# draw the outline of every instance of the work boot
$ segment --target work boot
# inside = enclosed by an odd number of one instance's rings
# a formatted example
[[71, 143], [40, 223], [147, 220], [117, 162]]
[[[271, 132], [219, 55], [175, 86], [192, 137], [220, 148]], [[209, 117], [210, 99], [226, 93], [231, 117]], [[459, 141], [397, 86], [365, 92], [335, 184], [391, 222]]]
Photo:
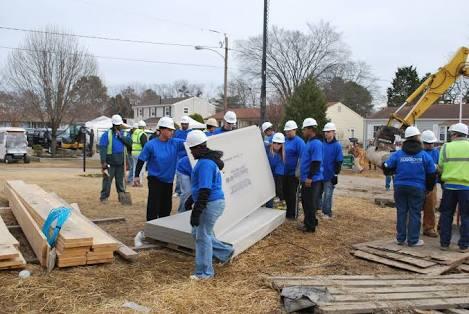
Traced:
[[437, 238], [438, 236], [438, 235], [434, 230], [430, 229], [431, 230], [425, 230], [423, 233], [423, 235], [434, 238]]
[[418, 239], [418, 242], [414, 244], [409, 244], [409, 247], [419, 247], [424, 245], [424, 241], [420, 239], [419, 241]]
[[315, 228], [311, 229], [307, 229], [304, 225], [301, 225], [297, 226], [297, 229], [305, 233], [313, 233], [315, 232]]

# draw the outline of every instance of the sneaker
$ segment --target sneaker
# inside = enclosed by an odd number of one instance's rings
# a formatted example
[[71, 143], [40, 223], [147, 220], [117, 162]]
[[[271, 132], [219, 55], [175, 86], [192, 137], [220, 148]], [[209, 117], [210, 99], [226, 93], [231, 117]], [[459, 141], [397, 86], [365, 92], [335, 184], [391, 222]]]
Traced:
[[424, 245], [424, 241], [420, 239], [419, 241], [418, 239], [418, 242], [414, 244], [409, 244], [409, 247], [419, 247]]
[[438, 234], [433, 230], [426, 230], [428, 231], [424, 231], [423, 234], [424, 235], [429, 237], [436, 238], [438, 237]]
[[468, 253], [469, 251], [469, 247], [462, 248], [464, 247], [459, 247], [458, 251], [461, 253]]
[[403, 246], [405, 243], [405, 241], [401, 241], [403, 242], [396, 240], [394, 240], [394, 243], [398, 245]]
[[449, 246], [440, 246], [440, 250], [443, 251], [449, 251]]
[[202, 278], [199, 277], [195, 275], [190, 275], [189, 279], [194, 281], [198, 281], [202, 279]]
[[332, 219], [332, 216], [327, 215], [323, 215], [323, 219], [328, 220]]

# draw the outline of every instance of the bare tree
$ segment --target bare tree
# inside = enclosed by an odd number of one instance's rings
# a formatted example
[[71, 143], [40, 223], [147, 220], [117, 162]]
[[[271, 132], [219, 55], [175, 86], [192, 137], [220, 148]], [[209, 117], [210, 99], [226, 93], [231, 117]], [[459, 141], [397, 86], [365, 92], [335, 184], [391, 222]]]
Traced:
[[82, 76], [96, 75], [96, 63], [94, 57], [88, 54], [85, 49], [81, 47], [75, 37], [51, 34], [62, 32], [54, 27], [46, 27], [45, 32], [28, 34], [20, 48], [10, 54], [7, 65], [7, 74], [8, 80], [12, 87], [21, 93], [28, 94], [32, 104], [42, 116], [43, 120], [49, 124], [52, 138], [51, 145], [52, 154], [55, 155], [57, 130], [63, 120], [72, 108], [71, 93], [73, 87]]
[[[341, 35], [329, 24], [321, 22], [317, 25], [308, 24], [308, 32], [292, 31], [274, 27], [269, 33], [269, 41], [267, 49], [267, 77], [268, 81], [280, 95], [283, 102], [291, 96], [293, 92], [305, 79], [310, 77], [319, 80], [342, 65], [349, 60], [349, 53], [341, 39]], [[244, 41], [238, 42], [239, 50], [238, 56], [240, 60], [242, 73], [253, 79], [260, 79], [262, 48], [262, 36], [257, 36]]]
[[447, 103], [456, 103], [462, 95], [462, 99], [464, 103], [468, 103], [469, 101], [469, 78], [464, 77], [460, 77], [462, 78], [457, 79], [450, 89], [449, 88], [443, 96], [442, 95], [442, 100]]

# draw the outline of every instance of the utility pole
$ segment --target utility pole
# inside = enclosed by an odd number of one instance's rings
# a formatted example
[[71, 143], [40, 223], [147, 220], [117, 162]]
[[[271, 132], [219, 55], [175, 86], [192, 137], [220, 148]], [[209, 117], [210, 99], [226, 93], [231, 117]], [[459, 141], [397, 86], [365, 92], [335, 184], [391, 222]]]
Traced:
[[228, 64], [228, 38], [226, 33], [224, 34], [225, 40], [225, 47], [224, 66], [224, 113], [226, 113], [228, 109], [228, 103], [227, 88], [227, 84]]
[[261, 93], [260, 116], [260, 121], [259, 125], [266, 121], [266, 51], [267, 47], [268, 25], [268, 0], [264, 0], [264, 12], [263, 35], [263, 41], [262, 64], [261, 74], [262, 78]]

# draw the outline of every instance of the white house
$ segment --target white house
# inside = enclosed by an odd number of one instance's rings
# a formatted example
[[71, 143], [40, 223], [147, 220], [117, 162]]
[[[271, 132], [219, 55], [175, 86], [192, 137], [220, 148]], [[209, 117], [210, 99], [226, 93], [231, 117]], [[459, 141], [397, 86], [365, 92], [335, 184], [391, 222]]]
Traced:
[[343, 144], [347, 143], [349, 138], [357, 138], [359, 143], [363, 143], [364, 139], [364, 118], [359, 114], [340, 102], [329, 102], [327, 105], [326, 117], [332, 122], [336, 124], [337, 129], [336, 136], [337, 140]]
[[182, 116], [186, 115], [190, 115], [194, 113], [198, 113], [204, 118], [212, 116], [215, 112], [215, 106], [209, 103], [207, 99], [193, 96], [195, 97], [165, 98], [160, 98], [157, 102], [149, 104], [139, 104], [133, 106], [134, 116], [134, 121], [143, 120], [147, 122], [147, 124], [156, 124], [160, 117], [168, 116], [174, 119], [174, 121], [178, 124]]

